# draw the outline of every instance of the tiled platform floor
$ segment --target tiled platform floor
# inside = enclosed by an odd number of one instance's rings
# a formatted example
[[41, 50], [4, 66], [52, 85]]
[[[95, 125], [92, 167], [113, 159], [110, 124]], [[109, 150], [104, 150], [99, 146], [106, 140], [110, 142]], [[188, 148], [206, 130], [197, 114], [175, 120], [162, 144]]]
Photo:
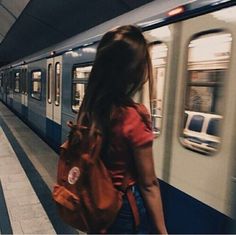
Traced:
[[[0, 101], [0, 180], [2, 187], [3, 196], [7, 209], [8, 214], [5, 213], [5, 217], [9, 217], [10, 224], [13, 234], [78, 234], [78, 232], [63, 223], [59, 218], [54, 204], [51, 198], [51, 190], [56, 178], [56, 168], [58, 156], [55, 152], [5, 106]], [[0, 226], [0, 232], [3, 234], [8, 232], [4, 226]], [[0, 212], [0, 225], [2, 221], [7, 221], [7, 218], [3, 218], [3, 213]]]

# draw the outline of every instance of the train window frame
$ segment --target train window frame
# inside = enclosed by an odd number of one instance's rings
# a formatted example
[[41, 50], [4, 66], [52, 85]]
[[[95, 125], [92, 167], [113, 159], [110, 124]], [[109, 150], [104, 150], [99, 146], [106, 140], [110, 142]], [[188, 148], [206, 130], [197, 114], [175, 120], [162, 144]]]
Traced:
[[[158, 67], [163, 69], [164, 67], [164, 74], [163, 78], [164, 80], [162, 89], [163, 95], [162, 93], [162, 98], [161, 100], [157, 98], [156, 103], [156, 107], [154, 107], [154, 99], [152, 96], [151, 104], [151, 108], [150, 112], [152, 120], [152, 129], [157, 128], [157, 131], [153, 130], [154, 137], [156, 138], [162, 135], [163, 124], [164, 102], [165, 98], [164, 93], [166, 85], [167, 75], [168, 68], [169, 52], [169, 48], [168, 43], [164, 42], [166, 41], [157, 40], [155, 41], [153, 41], [148, 44], [149, 49], [149, 51], [152, 46], [159, 45], [163, 44], [167, 49], [166, 55], [165, 60], [166, 58], [165, 65], [165, 66]], [[154, 75], [153, 77], [153, 84], [150, 92], [153, 94], [155, 93], [158, 97], [158, 87], [157, 82], [154, 81]], [[154, 119], [155, 117], [155, 115], [157, 115], [156, 118], [160, 118], [160, 128], [159, 128], [155, 126], [154, 128], [155, 123]], [[153, 75], [155, 71], [153, 70], [157, 69], [158, 66], [154, 66], [154, 65], [152, 62], [152, 69]], [[154, 110], [155, 108], [160, 111], [161, 111], [161, 115], [155, 114]], [[161, 106], [159, 109], [157, 103], [159, 102], [161, 101]], [[156, 91], [154, 91], [154, 85], [156, 82]], [[153, 62], [153, 60], [150, 51], [151, 61]]]
[[[225, 96], [226, 90], [227, 85], [226, 84], [229, 71], [231, 65], [230, 61], [232, 54], [232, 47], [233, 35], [231, 31], [220, 29], [215, 29], [213, 30], [209, 30], [200, 32], [193, 35], [188, 41], [186, 48], [185, 47], [186, 57], [184, 71], [185, 77], [183, 85], [184, 95], [182, 101], [182, 110], [181, 114], [183, 114], [187, 111], [186, 106], [186, 102], [188, 90], [189, 84], [190, 77], [189, 60], [190, 55], [189, 54], [189, 50], [191, 42], [202, 37], [206, 37], [210, 35], [210, 37], [217, 35], [225, 35], [226, 37], [230, 37], [228, 48], [229, 48], [226, 54], [228, 55], [228, 60], [226, 60], [226, 67], [221, 70], [224, 70], [221, 82], [222, 91], [217, 95], [221, 94], [223, 98], [220, 99], [221, 102], [225, 100]], [[208, 156], [212, 156], [220, 152], [222, 140], [221, 138], [222, 134], [217, 135], [219, 136], [213, 136], [217, 139], [216, 142], [208, 141], [207, 140], [204, 142], [209, 142], [208, 146], [212, 149], [203, 150], [198, 148], [192, 147], [187, 146], [184, 142], [184, 131], [186, 127], [189, 122], [187, 119], [185, 127], [184, 125], [184, 120], [183, 115], [180, 119], [181, 124], [179, 126], [179, 140], [182, 147], [190, 151], [193, 151], [202, 155]], [[224, 125], [223, 120], [225, 112], [224, 107], [220, 113], [215, 112], [209, 113], [204, 113], [206, 116], [206, 123], [203, 123], [203, 128], [206, 135], [208, 136], [211, 134], [207, 134], [207, 131], [210, 120], [216, 118], [221, 120], [219, 129], [221, 134], [224, 129]], [[217, 70], [215, 67], [211, 70]], [[218, 97], [214, 97], [211, 99], [215, 99]], [[209, 67], [208, 70], [203, 71], [210, 71]], [[215, 148], [211, 146], [214, 144]], [[210, 118], [209, 115], [213, 115]]]
[[[50, 105], [52, 102], [52, 85], [51, 87], [52, 83], [53, 71], [53, 67], [52, 63], [49, 63], [47, 67], [47, 101]], [[49, 69], [50, 67], [50, 71]]]
[[[55, 106], [60, 106], [61, 92], [61, 75], [62, 67], [60, 62], [56, 62], [54, 68], [54, 76], [55, 80], [54, 87], [54, 102]], [[56, 67], [59, 66], [58, 68]]]
[[[38, 69], [36, 70], [32, 70], [31, 73], [31, 97], [36, 100], [40, 101], [42, 98], [42, 76], [43, 74], [42, 70]], [[33, 94], [33, 84], [36, 82], [40, 84], [40, 92], [34, 92]], [[33, 78], [33, 74], [39, 72], [41, 73], [40, 79], [36, 78], [36, 79]], [[38, 97], [35, 95], [39, 95]]]
[[[71, 75], [72, 73], [71, 78], [72, 78], [71, 81], [71, 109], [73, 113], [77, 114], [80, 107], [80, 105], [77, 111], [73, 108], [74, 104], [74, 91], [73, 93], [74, 89], [74, 84], [80, 83], [78, 81], [82, 82], [79, 84], [84, 84], [85, 86], [88, 82], [89, 75], [87, 78], [87, 79], [88, 80], [84, 79], [79, 80], [78, 77], [76, 80], [74, 77], [74, 72], [76, 68], [92, 67], [91, 68], [90, 72], [91, 72], [93, 64], [93, 62], [89, 62], [85, 63], [75, 64], [72, 66]], [[84, 91], [86, 91], [86, 87], [87, 87], [86, 85]]]

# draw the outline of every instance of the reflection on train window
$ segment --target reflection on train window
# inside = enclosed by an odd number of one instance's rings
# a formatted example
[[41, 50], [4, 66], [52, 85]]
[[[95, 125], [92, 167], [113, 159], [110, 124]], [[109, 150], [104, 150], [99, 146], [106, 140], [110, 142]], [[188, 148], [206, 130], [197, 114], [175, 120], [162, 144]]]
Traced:
[[42, 91], [41, 80], [42, 72], [40, 71], [36, 71], [32, 72], [32, 83], [31, 96], [36, 99], [40, 100], [41, 98], [41, 89]]
[[59, 62], [58, 61], [55, 65], [55, 93], [54, 91], [55, 97], [55, 105], [59, 106], [60, 102], [60, 83], [61, 71], [61, 67]]
[[72, 90], [72, 109], [74, 112], [78, 112], [79, 109], [83, 99], [85, 92], [88, 80], [88, 79], [92, 66], [84, 66], [82, 67], [74, 67], [73, 70]]
[[163, 110], [163, 98], [165, 79], [167, 56], [168, 49], [165, 43], [155, 43], [151, 45], [150, 46], [150, 51], [152, 60], [153, 68], [153, 88], [152, 86], [153, 92], [153, 98], [151, 102], [152, 104], [152, 111], [151, 109], [153, 127], [154, 133], [158, 135], [160, 134], [162, 117], [163, 113], [162, 108]]
[[211, 154], [217, 151], [221, 141], [220, 136], [221, 125], [220, 124], [223, 117], [224, 97], [224, 92], [223, 92], [226, 73], [229, 65], [230, 53], [232, 39], [231, 34], [222, 32], [218, 33], [212, 33], [203, 35], [192, 40], [189, 45], [188, 54], [188, 76], [186, 85], [185, 108], [185, 113], [189, 114], [183, 130], [182, 144], [189, 149], [205, 154]]
[[16, 72], [15, 75], [15, 81], [14, 88], [14, 92], [19, 93], [20, 91], [20, 72]]
[[47, 97], [48, 103], [52, 104], [51, 103], [51, 90], [52, 76], [52, 64], [50, 64], [48, 65], [48, 69], [47, 73], [48, 71], [47, 78]]

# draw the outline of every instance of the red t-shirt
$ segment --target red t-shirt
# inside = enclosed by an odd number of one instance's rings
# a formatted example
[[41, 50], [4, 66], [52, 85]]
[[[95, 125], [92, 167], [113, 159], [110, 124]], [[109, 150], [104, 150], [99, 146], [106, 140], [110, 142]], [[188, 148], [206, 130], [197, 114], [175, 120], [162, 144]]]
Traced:
[[112, 124], [111, 147], [109, 152], [107, 156], [105, 157], [104, 162], [107, 168], [111, 173], [112, 178], [114, 185], [118, 186], [122, 184], [122, 181], [127, 170], [130, 172], [131, 178], [129, 184], [135, 183], [136, 175], [137, 173], [135, 169], [134, 154], [134, 148], [142, 146], [153, 141], [153, 135], [151, 127], [151, 120], [148, 111], [144, 105], [139, 104], [135, 107], [127, 107], [117, 108], [114, 112], [112, 118]]

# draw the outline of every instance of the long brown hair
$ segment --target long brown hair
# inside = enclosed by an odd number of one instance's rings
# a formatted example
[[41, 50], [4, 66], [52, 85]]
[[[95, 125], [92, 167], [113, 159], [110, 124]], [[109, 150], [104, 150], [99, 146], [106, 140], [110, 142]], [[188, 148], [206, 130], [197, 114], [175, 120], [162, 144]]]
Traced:
[[94, 124], [101, 130], [106, 140], [108, 139], [109, 135], [111, 115], [113, 107], [131, 106], [135, 105], [131, 98], [142, 86], [147, 80], [152, 80], [152, 68], [150, 56], [148, 49], [148, 45], [141, 31], [138, 27], [130, 25], [121, 26], [110, 31], [105, 34], [98, 45], [97, 52], [92, 70], [89, 77], [88, 84], [78, 117], [85, 113], [87, 124], [91, 125]]

